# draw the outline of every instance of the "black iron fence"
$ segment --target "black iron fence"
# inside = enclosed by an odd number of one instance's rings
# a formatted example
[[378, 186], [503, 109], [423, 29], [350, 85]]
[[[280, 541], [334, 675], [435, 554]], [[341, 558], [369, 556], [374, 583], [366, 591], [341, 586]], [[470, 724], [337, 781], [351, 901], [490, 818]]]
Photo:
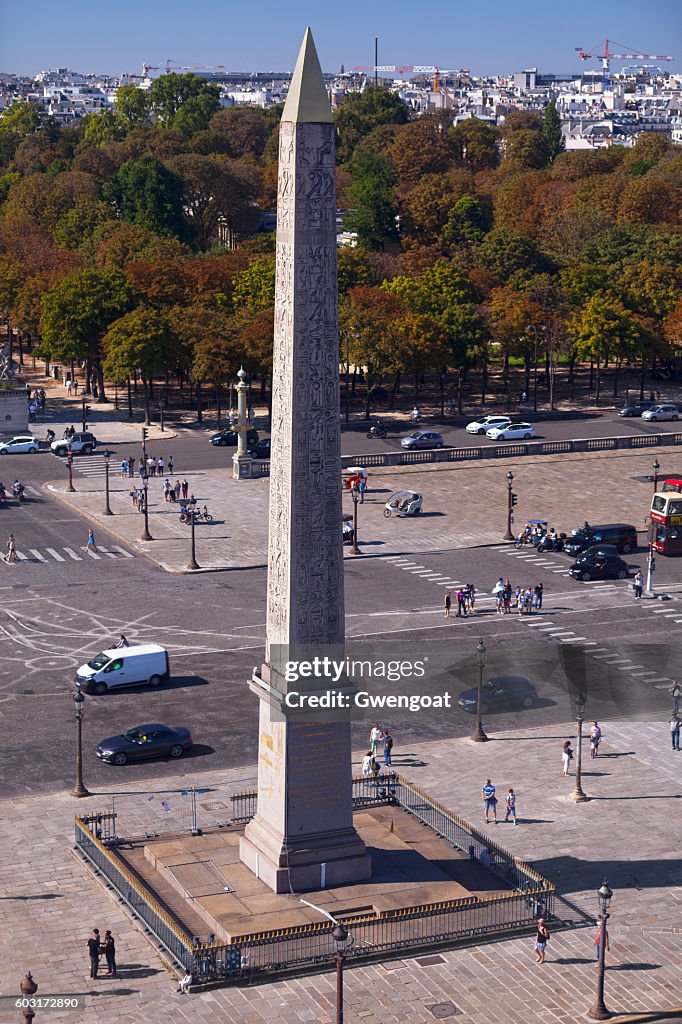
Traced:
[[[393, 804], [418, 819], [423, 825], [499, 877], [510, 891], [437, 902], [399, 910], [343, 916], [343, 922], [350, 934], [347, 956], [355, 960], [384, 952], [406, 950], [531, 928], [539, 916], [553, 916], [556, 889], [548, 880], [410, 782], [393, 772], [373, 778], [353, 779], [353, 806], [358, 809], [373, 805]], [[196, 982], [233, 980], [249, 973], [278, 973], [291, 968], [328, 962], [334, 954], [333, 923], [329, 921], [233, 937], [229, 943], [202, 943], [187, 934], [117, 859], [114, 845], [122, 838], [115, 813], [106, 812], [76, 819], [76, 845], [84, 857], [118, 894], [179, 966], [191, 971]], [[232, 794], [233, 823], [248, 821], [256, 811], [257, 793], [251, 791]]]

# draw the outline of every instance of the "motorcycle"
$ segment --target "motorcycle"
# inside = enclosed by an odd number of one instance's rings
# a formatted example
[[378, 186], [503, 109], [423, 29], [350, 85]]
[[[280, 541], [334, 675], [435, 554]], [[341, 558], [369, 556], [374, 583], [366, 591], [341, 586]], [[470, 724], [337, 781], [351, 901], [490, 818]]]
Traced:
[[367, 438], [370, 439], [378, 438], [382, 439], [387, 437], [387, 430], [379, 420], [375, 425], [371, 427], [367, 434]]
[[5, 502], [7, 501], [7, 497], [5, 489], [3, 484], [0, 481], [0, 502]]
[[47, 430], [46, 440], [48, 444], [50, 444], [55, 440], [56, 436], [54, 431], [50, 429]]
[[24, 488], [22, 484], [14, 484], [12, 491], [13, 496], [21, 505], [24, 501]]
[[208, 513], [207, 506], [203, 505], [203, 509], [197, 509], [195, 510], [185, 507], [181, 510], [180, 517], [180, 522], [187, 524], [191, 524], [193, 514], [194, 518], [194, 522], [198, 522], [202, 521], [209, 522], [213, 522], [213, 516]]
[[537, 546], [537, 551], [541, 553], [544, 552], [560, 552], [564, 550], [564, 542], [566, 538], [566, 533], [562, 533], [557, 536], [552, 537], [548, 535], [543, 538]]

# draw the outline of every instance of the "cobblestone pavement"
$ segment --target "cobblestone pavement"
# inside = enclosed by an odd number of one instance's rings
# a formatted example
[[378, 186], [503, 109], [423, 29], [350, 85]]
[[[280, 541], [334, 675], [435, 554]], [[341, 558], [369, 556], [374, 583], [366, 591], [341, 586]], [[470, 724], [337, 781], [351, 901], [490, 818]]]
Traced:
[[[435, 551], [498, 543], [506, 527], [506, 472], [512, 470], [519, 501], [515, 514], [518, 530], [528, 518], [546, 518], [558, 529], [569, 531], [584, 521], [587, 508], [592, 522], [630, 521], [643, 531], [650, 504], [652, 451], [640, 452], [590, 453], [511, 459], [501, 464], [433, 465], [371, 471], [368, 498], [358, 509], [360, 545], [366, 554], [384, 555]], [[101, 456], [74, 460], [75, 494], [66, 493], [63, 478], [47, 486], [52, 495], [136, 548], [169, 572], [185, 572], [189, 556], [189, 530], [179, 522], [178, 507], [163, 501], [162, 478], [149, 479], [151, 542], [141, 542], [142, 518], [132, 507], [129, 492], [132, 481], [123, 481], [112, 467], [110, 482], [112, 517], [104, 517], [104, 468]], [[202, 569], [255, 567], [267, 564], [267, 540], [268, 478], [236, 482], [227, 468], [186, 473], [187, 480], [200, 505], [207, 504], [215, 521], [196, 524], [197, 559]], [[383, 517], [384, 503], [396, 489], [415, 488], [424, 494], [424, 513], [408, 518]], [[666, 459], [672, 462], [682, 449], [666, 449]], [[344, 493], [344, 511], [351, 512], [350, 494]]]
[[[491, 735], [490, 743], [473, 745], [466, 739], [417, 744], [404, 751], [395, 735], [395, 768], [477, 825], [481, 825], [480, 786], [491, 776], [500, 794], [511, 784], [518, 793], [519, 828], [506, 823], [488, 827], [496, 840], [553, 879], [569, 904], [593, 916], [596, 890], [606, 874], [613, 890], [605, 1003], [615, 1012], [644, 1012], [679, 1005], [682, 980], [680, 961], [682, 887], [679, 755], [670, 750], [665, 725], [606, 722], [600, 758], [586, 761], [583, 782], [591, 802], [577, 805], [567, 798], [574, 783], [560, 772], [560, 745], [572, 726]], [[81, 801], [55, 794], [6, 800], [0, 807], [0, 890], [4, 913], [0, 939], [0, 994], [15, 993], [27, 968], [33, 972], [42, 993], [82, 994], [86, 1006], [78, 1014], [50, 1011], [50, 1020], [110, 1024], [223, 1021], [234, 1024], [334, 1022], [334, 979], [332, 972], [178, 996], [174, 978], [115, 900], [71, 854], [73, 813], [95, 810], [110, 802], [104, 793]], [[581, 1022], [595, 995], [593, 925], [553, 931], [546, 965], [535, 965], [531, 937], [492, 941], [473, 947], [439, 951], [438, 962], [427, 967], [415, 956], [349, 968], [346, 973], [346, 1024], [424, 1024], [435, 1019], [431, 1007], [451, 1002], [470, 1024]], [[89, 982], [84, 942], [93, 926], [112, 929], [116, 937], [120, 977]], [[196, 785], [244, 780], [254, 775], [249, 767], [238, 771], [195, 774]], [[167, 780], [168, 786], [188, 784], [186, 777]], [[16, 1011], [0, 1019], [19, 1019]]]

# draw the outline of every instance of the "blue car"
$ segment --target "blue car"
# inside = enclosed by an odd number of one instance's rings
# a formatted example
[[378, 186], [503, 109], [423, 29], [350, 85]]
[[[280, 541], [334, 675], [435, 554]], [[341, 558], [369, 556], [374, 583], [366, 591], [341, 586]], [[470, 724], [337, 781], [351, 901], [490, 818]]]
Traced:
[[[492, 678], [484, 682], [481, 689], [481, 714], [497, 713], [508, 710], [529, 709], [537, 702], [538, 695], [534, 686], [527, 678], [519, 676], [503, 676]], [[472, 688], [461, 693], [458, 699], [458, 705], [466, 712], [476, 714], [477, 688]]]

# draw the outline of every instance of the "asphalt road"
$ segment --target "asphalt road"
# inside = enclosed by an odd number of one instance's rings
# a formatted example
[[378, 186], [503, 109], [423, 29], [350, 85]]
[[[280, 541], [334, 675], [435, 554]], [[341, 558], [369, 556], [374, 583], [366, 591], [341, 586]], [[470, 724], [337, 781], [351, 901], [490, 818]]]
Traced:
[[[99, 559], [84, 552], [88, 526], [44, 495], [29, 494], [28, 503], [0, 510], [0, 531], [14, 532], [25, 559], [15, 566], [0, 562], [0, 710], [4, 738], [0, 755], [0, 786], [5, 795], [67, 787], [73, 780], [75, 725], [72, 699], [74, 670], [123, 632], [133, 641], [159, 641], [171, 651], [172, 681], [155, 692], [141, 687], [85, 700], [85, 780], [90, 788], [114, 788], [123, 781], [161, 780], [179, 764], [161, 761], [118, 768], [100, 763], [93, 754], [97, 741], [133, 725], [154, 721], [190, 726], [197, 745], [181, 765], [188, 771], [254, 764], [257, 750], [257, 702], [245, 684], [263, 657], [265, 572], [247, 571], [192, 577], [171, 577], [97, 530]], [[682, 626], [682, 595], [676, 561], [659, 558], [658, 585], [669, 591], [671, 600], [635, 603], [628, 583], [578, 584], [565, 575], [569, 559], [501, 548], [437, 552], [408, 559], [361, 558], [346, 565], [346, 613], [349, 654], [385, 659], [430, 658], [425, 693], [449, 688], [455, 695], [477, 682], [475, 648], [480, 636], [488, 647], [486, 675], [525, 674], [538, 686], [539, 700], [530, 711], [490, 715], [490, 729], [509, 731], [522, 722], [566, 721], [569, 716], [564, 651], [581, 648], [588, 667], [594, 697], [592, 713], [606, 716], [617, 705], [620, 713], [665, 716], [667, 683]], [[456, 709], [446, 714], [411, 713], [401, 709], [385, 714], [368, 711], [354, 725], [354, 744], [360, 748], [375, 717], [391, 726], [397, 767], [410, 758], [410, 744], [429, 736], [467, 735], [472, 718]], [[490, 591], [499, 575], [526, 586], [543, 580], [546, 598], [541, 614], [496, 616]], [[444, 583], [473, 582], [479, 591], [478, 612], [467, 619], [442, 619]], [[50, 457], [17, 457], [14, 464], [40, 467]], [[641, 553], [628, 559], [634, 565], [645, 561]]]

